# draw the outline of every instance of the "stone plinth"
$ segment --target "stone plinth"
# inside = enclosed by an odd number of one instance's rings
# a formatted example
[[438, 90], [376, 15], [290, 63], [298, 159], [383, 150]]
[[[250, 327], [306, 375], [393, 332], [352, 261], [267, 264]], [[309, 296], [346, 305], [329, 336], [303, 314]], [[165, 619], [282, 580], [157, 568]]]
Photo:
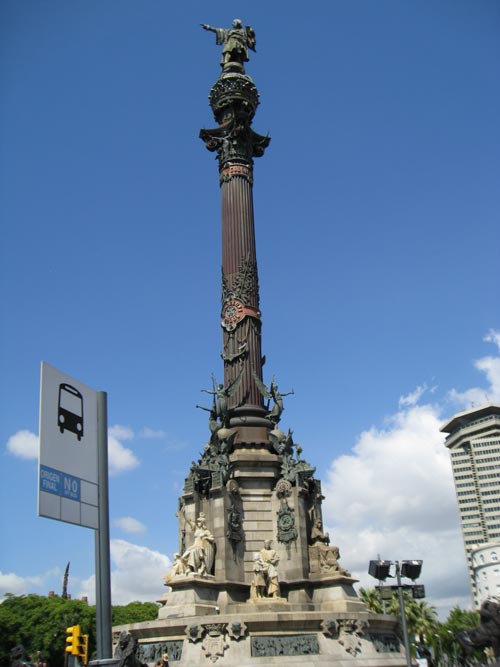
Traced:
[[131, 632], [139, 641], [138, 659], [152, 667], [163, 652], [168, 651], [171, 664], [181, 667], [216, 664], [222, 667], [255, 667], [273, 665], [295, 665], [303, 667], [324, 667], [329, 666], [350, 667], [404, 667], [406, 663], [403, 644], [398, 637], [398, 625], [393, 617], [371, 614], [366, 611], [349, 613], [306, 611], [286, 611], [286, 604], [277, 604], [275, 609], [272, 602], [261, 602], [240, 606], [237, 614], [222, 614], [163, 619], [113, 628], [116, 636], [122, 629]]

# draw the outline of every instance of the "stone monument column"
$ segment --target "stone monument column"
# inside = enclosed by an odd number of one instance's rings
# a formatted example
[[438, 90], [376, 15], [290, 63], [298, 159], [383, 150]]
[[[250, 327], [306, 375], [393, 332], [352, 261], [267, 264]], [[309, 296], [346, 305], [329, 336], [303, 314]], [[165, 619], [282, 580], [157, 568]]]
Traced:
[[283, 397], [294, 392], [280, 392], [273, 377], [268, 386], [263, 382], [259, 296], [253, 210], [253, 159], [262, 155], [271, 140], [252, 131], [251, 125], [258, 103], [258, 91], [243, 67], [255, 45], [254, 29], [235, 18], [230, 29], [201, 26], [216, 34], [216, 43], [222, 46], [222, 70], [209, 95], [217, 127], [199, 132], [208, 149], [217, 153], [222, 203], [222, 295], [221, 318], [225, 380], [201, 391], [212, 396], [211, 405], [196, 406], [208, 412], [208, 439], [198, 460], [192, 462], [178, 505], [179, 547], [164, 581], [169, 590], [162, 600], [157, 620], [114, 628], [132, 633], [141, 661], [150, 667], [166, 651], [179, 667], [210, 664], [220, 660], [225, 667], [253, 667], [257, 664], [306, 664], [311, 667], [342, 665], [354, 667], [405, 667], [396, 619], [370, 614], [355, 592], [351, 575], [339, 564], [340, 552], [323, 528], [321, 484], [290, 429], [282, 430]]
[[245, 74], [241, 63], [229, 61], [224, 67], [221, 75], [211, 90], [209, 99], [218, 127], [211, 130], [201, 130], [200, 136], [209, 150], [217, 152], [222, 204], [222, 297], [221, 316], [224, 369], [224, 387], [228, 392], [228, 407], [231, 413], [230, 427], [261, 427], [260, 439], [266, 439], [266, 430], [272, 425], [265, 419], [266, 411], [263, 404], [263, 396], [256, 383], [255, 376], [262, 382], [261, 320], [254, 224], [253, 197], [253, 158], [262, 156], [270, 141], [269, 137], [261, 136], [252, 130], [251, 125], [258, 103], [258, 92], [251, 78]]

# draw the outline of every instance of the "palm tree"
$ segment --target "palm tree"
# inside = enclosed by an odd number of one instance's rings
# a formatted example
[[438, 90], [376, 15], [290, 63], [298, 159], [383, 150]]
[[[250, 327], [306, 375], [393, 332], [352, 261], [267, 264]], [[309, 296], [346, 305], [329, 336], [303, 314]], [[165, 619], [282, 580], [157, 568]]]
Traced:
[[[410, 637], [417, 639], [421, 643], [431, 644], [439, 625], [436, 609], [424, 600], [414, 600], [409, 591], [404, 589], [403, 596], [408, 633]], [[378, 589], [373, 588], [360, 588], [359, 592], [359, 596], [368, 609], [376, 613], [384, 613], [385, 611]], [[398, 593], [394, 591], [391, 599], [387, 601], [387, 613], [400, 619], [400, 605]]]
[[[420, 642], [424, 642], [426, 637], [432, 637], [438, 625], [437, 613], [435, 607], [431, 606], [424, 600], [414, 600], [408, 590], [403, 590], [403, 596], [408, 633], [419, 639]], [[388, 608], [388, 613], [400, 617], [400, 609], [399, 596], [394, 592], [393, 598], [389, 601]]]
[[383, 605], [382, 604], [379, 593], [375, 588], [360, 588], [359, 592], [359, 596], [369, 610], [375, 613], [384, 613]]
[[[435, 635], [439, 626], [436, 609], [423, 600], [414, 600], [409, 590], [403, 590], [403, 597], [406, 621], [410, 646], [413, 646], [412, 653], [417, 644], [427, 648], [432, 647], [435, 643]], [[392, 599], [388, 602], [387, 613], [400, 618], [401, 614], [399, 596], [397, 592], [394, 592]]]
[[436, 632], [439, 625], [436, 608], [434, 606], [430, 605], [424, 600], [412, 601], [415, 608], [415, 620], [414, 631], [421, 642], [425, 642], [427, 637], [427, 643], [429, 643], [430, 638], [432, 638]]

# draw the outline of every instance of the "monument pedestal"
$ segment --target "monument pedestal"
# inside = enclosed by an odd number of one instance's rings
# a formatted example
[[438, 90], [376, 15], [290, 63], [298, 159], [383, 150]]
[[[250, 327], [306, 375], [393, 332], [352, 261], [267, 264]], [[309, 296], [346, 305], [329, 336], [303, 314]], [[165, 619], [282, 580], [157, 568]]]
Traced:
[[125, 629], [139, 640], [137, 658], [149, 667], [153, 667], [163, 653], [168, 652], [171, 666], [188, 667], [217, 663], [222, 667], [252, 667], [274, 665], [310, 667], [404, 667], [406, 662], [403, 644], [398, 637], [398, 624], [393, 617], [374, 615], [366, 611], [340, 613], [338, 612], [293, 610], [294, 604], [263, 600], [238, 606], [237, 613], [226, 613], [166, 618], [114, 628], [115, 633]]
[[169, 653], [170, 664], [185, 667], [217, 663], [223, 667], [252, 667], [286, 664], [311, 667], [406, 667], [404, 647], [399, 637], [398, 623], [393, 617], [371, 614], [357, 596], [353, 588], [354, 578], [344, 575], [317, 574], [300, 580], [280, 581], [281, 597], [265, 597], [249, 600], [250, 585], [190, 573], [172, 578], [170, 592], [162, 598], [164, 605], [159, 611], [158, 620], [115, 627], [115, 642], [121, 630], [129, 631], [138, 641], [137, 659], [149, 667], [153, 667], [165, 652]]

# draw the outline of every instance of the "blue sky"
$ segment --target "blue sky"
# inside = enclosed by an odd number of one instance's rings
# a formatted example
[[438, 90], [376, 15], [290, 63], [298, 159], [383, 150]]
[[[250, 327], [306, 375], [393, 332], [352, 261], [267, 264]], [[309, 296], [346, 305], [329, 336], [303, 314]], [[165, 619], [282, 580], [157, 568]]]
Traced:
[[[39, 376], [41, 359], [97, 390], [108, 391], [110, 438], [110, 503], [114, 602], [158, 598], [164, 591], [162, 577], [177, 546], [176, 501], [190, 466], [209, 437], [205, 413], [195, 408], [213, 373], [222, 377], [220, 314], [220, 199], [216, 162], [198, 138], [199, 128], [214, 126], [207, 93], [219, 74], [219, 47], [199, 23], [226, 26], [237, 16], [255, 28], [258, 48], [247, 67], [262, 96], [253, 129], [273, 138], [265, 156], [255, 162], [254, 200], [267, 380], [274, 373], [283, 390], [295, 389], [286, 400], [282, 426], [291, 428], [326, 489], [325, 520], [342, 554], [342, 564], [368, 584], [366, 569], [370, 558], [422, 558], [429, 601], [442, 608], [470, 602], [448, 455], [438, 426], [456, 411], [485, 402], [500, 402], [500, 327], [498, 281], [500, 143], [499, 4], [493, 1], [334, 1], [304, 4], [220, 1], [211, 9], [206, 2], [32, 0], [1, 3], [0, 215], [3, 229], [1, 257], [1, 514], [0, 593], [61, 591], [63, 569], [69, 560], [71, 594], [93, 594], [94, 544], [92, 531], [36, 517]], [[451, 555], [446, 567], [438, 562], [443, 551]]]

